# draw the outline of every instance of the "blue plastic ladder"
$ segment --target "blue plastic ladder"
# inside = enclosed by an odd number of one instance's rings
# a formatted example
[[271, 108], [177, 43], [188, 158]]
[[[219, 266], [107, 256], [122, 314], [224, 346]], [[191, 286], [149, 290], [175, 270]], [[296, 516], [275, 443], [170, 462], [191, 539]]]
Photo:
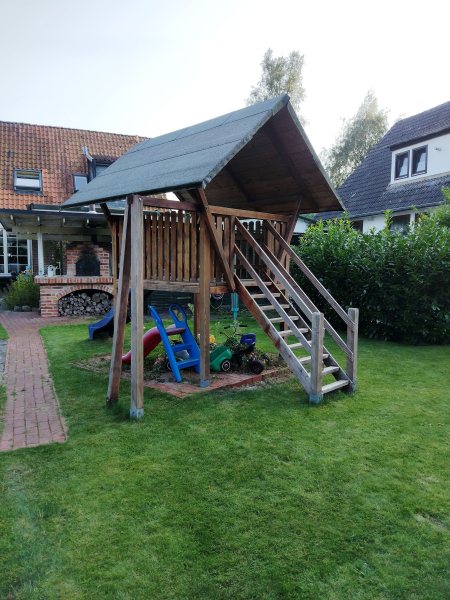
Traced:
[[[180, 374], [180, 369], [194, 366], [198, 374], [200, 371], [200, 351], [195, 339], [190, 330], [187, 323], [187, 318], [182, 308], [176, 304], [172, 304], [169, 309], [173, 322], [177, 328], [184, 328], [184, 332], [180, 334], [184, 344], [171, 345], [166, 330], [158, 313], [151, 305], [149, 309], [158, 329], [165, 350], [174, 376], [177, 382], [183, 381]], [[189, 359], [177, 361], [174, 352], [179, 352], [185, 349], [189, 355]], [[172, 309], [177, 309], [184, 319], [180, 320], [174, 313]]]

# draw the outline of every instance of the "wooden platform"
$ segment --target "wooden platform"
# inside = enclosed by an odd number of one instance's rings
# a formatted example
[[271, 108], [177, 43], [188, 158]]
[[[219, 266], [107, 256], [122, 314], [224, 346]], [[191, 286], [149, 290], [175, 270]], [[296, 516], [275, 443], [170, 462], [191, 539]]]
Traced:
[[255, 375], [251, 373], [217, 373], [211, 380], [211, 385], [207, 388], [199, 388], [200, 375], [196, 373], [189, 373], [190, 382], [184, 381], [180, 383], [174, 382], [172, 373], [167, 373], [167, 383], [159, 382], [148, 382], [144, 381], [144, 387], [149, 387], [169, 394], [181, 399], [183, 399], [193, 394], [209, 392], [217, 390], [224, 390], [249, 385], [273, 378], [277, 376], [289, 372], [287, 368], [277, 368], [264, 371], [261, 375]]

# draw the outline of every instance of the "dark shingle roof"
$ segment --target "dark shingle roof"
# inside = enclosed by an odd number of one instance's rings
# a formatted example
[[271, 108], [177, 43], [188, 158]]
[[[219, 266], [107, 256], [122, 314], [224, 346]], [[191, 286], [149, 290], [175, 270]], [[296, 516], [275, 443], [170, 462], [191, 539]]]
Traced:
[[[248, 206], [250, 196], [255, 210], [274, 210], [290, 213], [301, 195], [305, 195], [304, 212], [339, 209], [341, 204], [301, 126], [289, 102], [289, 95], [284, 95], [250, 106], [190, 127], [160, 136], [137, 144], [124, 155], [65, 203], [65, 207], [111, 200], [130, 194], [141, 194], [145, 195], [207, 187], [209, 202], [220, 206], [235, 207]], [[242, 187], [246, 193], [239, 192]]]
[[230, 113], [190, 127], [156, 137], [136, 145], [132, 148], [119, 160], [103, 172], [88, 185], [66, 202], [65, 206], [87, 203], [108, 198], [121, 197], [133, 193], [174, 191], [199, 187], [209, 182], [220, 169], [232, 158], [263, 124], [289, 100], [289, 96], [283, 96]]
[[[431, 109], [395, 123], [381, 141], [376, 145], [365, 159], [347, 179], [339, 189], [339, 195], [351, 217], [353, 218], [370, 214], [382, 213], [389, 209], [409, 209], [413, 205], [419, 208], [437, 204], [442, 201], [441, 187], [450, 185], [450, 174], [437, 177], [429, 177], [390, 186], [391, 176], [391, 165], [392, 147], [398, 147], [450, 129], [450, 101]], [[328, 219], [340, 216], [340, 212], [334, 211], [321, 214], [319, 219]]]

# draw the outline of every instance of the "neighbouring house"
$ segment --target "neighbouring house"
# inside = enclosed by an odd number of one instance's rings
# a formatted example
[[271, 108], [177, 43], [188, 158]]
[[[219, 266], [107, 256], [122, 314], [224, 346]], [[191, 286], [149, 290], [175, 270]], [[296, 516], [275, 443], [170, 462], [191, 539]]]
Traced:
[[[441, 188], [450, 186], [450, 101], [429, 110], [396, 122], [382, 139], [348, 178], [339, 189], [339, 195], [345, 206], [356, 229], [366, 232], [373, 228], [377, 230], [383, 229], [385, 222], [385, 211], [393, 210], [392, 228], [403, 229], [418, 219], [418, 213], [431, 211], [443, 201]], [[329, 219], [342, 216], [338, 211], [320, 214], [319, 219]]]
[[[88, 207], [85, 211], [93, 214], [85, 217], [71, 213], [61, 213], [59, 208], [67, 198], [82, 188], [136, 143], [145, 139], [140, 137], [20, 123], [0, 122], [0, 278], [10, 278], [11, 273], [23, 270], [28, 266], [37, 274], [43, 275], [50, 257], [44, 255], [42, 241], [55, 234], [90, 236], [90, 229], [98, 227], [108, 230], [103, 215], [94, 216], [94, 207]], [[44, 227], [42, 218], [47, 219]]]
[[[111, 233], [100, 207], [95, 205], [67, 211], [61, 208], [62, 204], [137, 143], [147, 139], [142, 137], [20, 123], [0, 122], [0, 281], [9, 281], [13, 274], [30, 268], [41, 286], [41, 316], [57, 316], [60, 306], [59, 299], [68, 294], [95, 293], [112, 294], [111, 260]], [[110, 211], [123, 213], [123, 203], [116, 203]], [[59, 257], [59, 262], [55, 261], [55, 249]], [[99, 306], [96, 314], [102, 314]]]

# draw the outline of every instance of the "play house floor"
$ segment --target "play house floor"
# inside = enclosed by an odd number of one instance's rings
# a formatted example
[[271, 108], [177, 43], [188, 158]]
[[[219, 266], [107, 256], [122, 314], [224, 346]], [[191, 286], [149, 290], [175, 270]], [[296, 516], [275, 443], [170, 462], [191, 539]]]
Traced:
[[[193, 394], [209, 392], [213, 390], [224, 390], [237, 387], [259, 383], [272, 378], [290, 373], [285, 367], [279, 367], [266, 370], [261, 375], [255, 375], [251, 373], [215, 373], [211, 375], [211, 383], [209, 387], [203, 388], [199, 387], [200, 375], [192, 371], [183, 371], [183, 381], [179, 383], [175, 381], [172, 372], [162, 373], [159, 377], [159, 381], [153, 380], [144, 380], [144, 386], [152, 388], [161, 392], [167, 393], [181, 399]], [[76, 363], [77, 367], [98, 372], [108, 373], [110, 356], [103, 356], [100, 363]], [[122, 378], [130, 380], [130, 372], [126, 371], [122, 371]]]
[[[190, 382], [183, 382], [179, 383], [171, 381], [165, 382], [144, 382], [144, 386], [159, 390], [182, 399], [187, 396], [201, 392], [206, 392], [219, 389], [223, 390], [261, 382], [267, 379], [280, 375], [283, 370], [277, 369], [265, 370], [261, 375], [254, 375], [251, 373], [223, 373], [215, 374], [211, 380], [210, 386], [206, 388], [199, 388], [199, 375], [196, 373], [189, 373]], [[167, 373], [167, 379], [173, 379], [172, 373]]]

